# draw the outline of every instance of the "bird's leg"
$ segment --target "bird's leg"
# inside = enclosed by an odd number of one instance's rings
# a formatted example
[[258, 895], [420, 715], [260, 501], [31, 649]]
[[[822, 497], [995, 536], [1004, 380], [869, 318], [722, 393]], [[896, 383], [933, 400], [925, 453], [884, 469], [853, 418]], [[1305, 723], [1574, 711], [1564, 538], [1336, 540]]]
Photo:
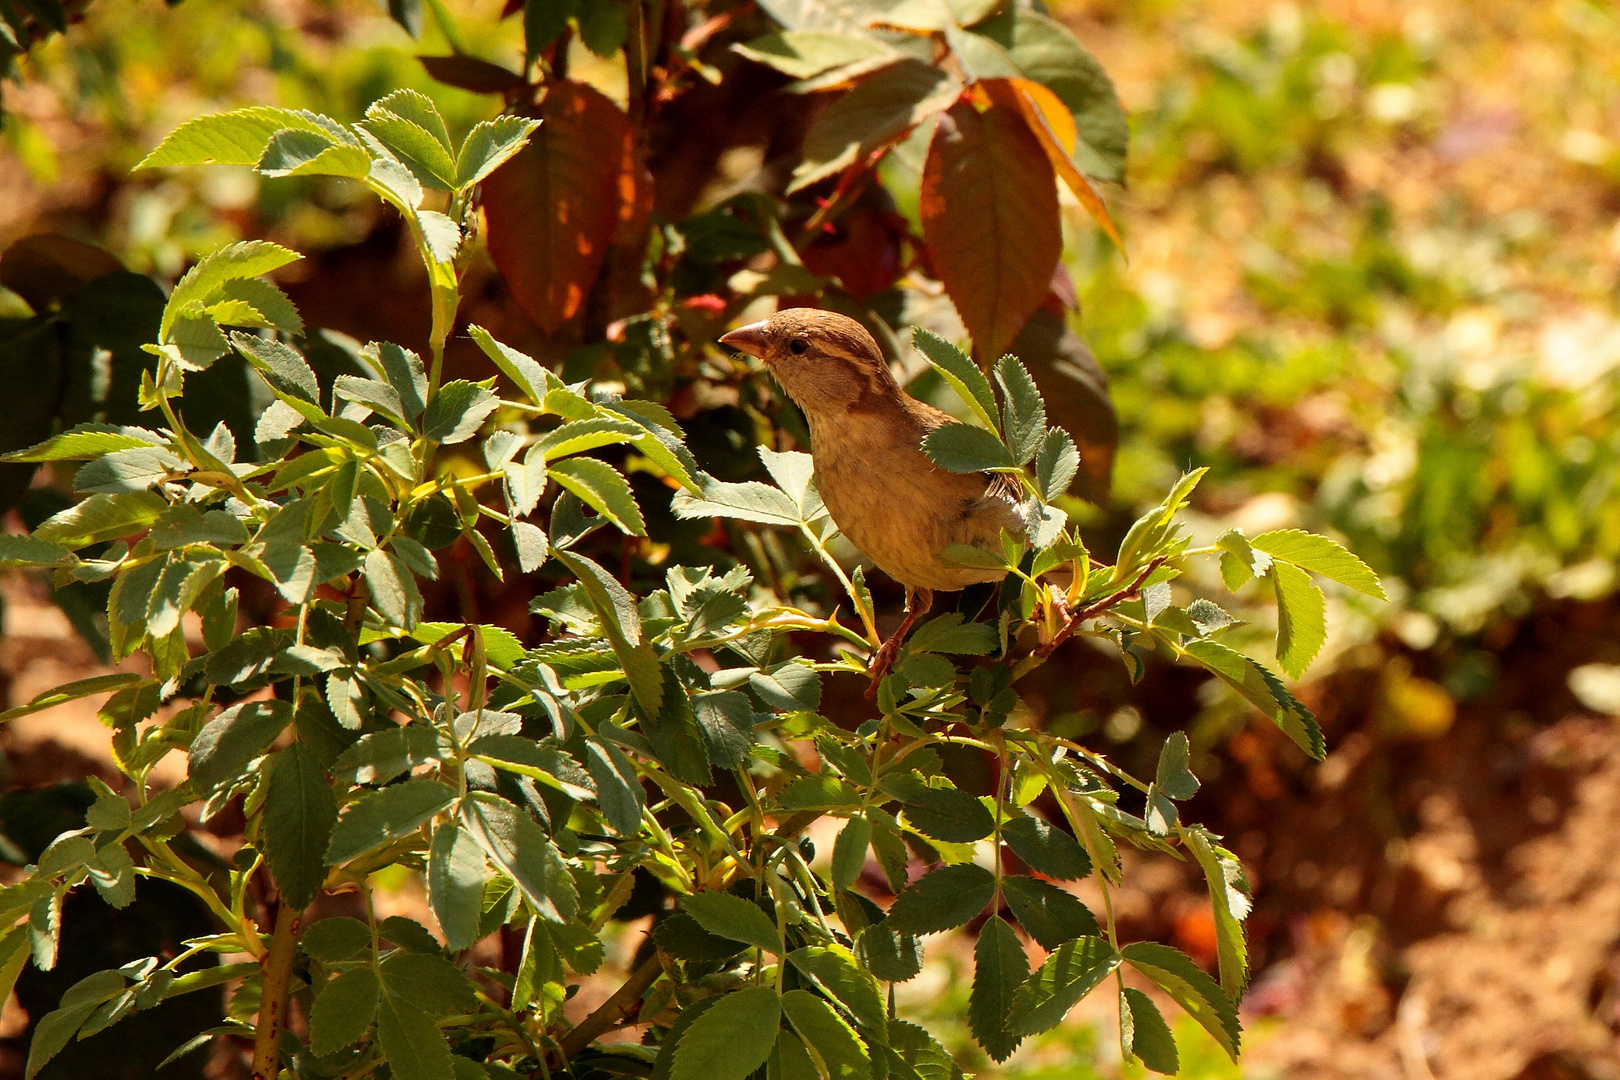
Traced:
[[872, 680], [866, 694], [869, 701], [875, 697], [878, 685], [891, 668], [905, 637], [918, 620], [931, 609], [932, 593], [927, 589], [907, 586], [905, 616], [899, 627], [880, 647], [870, 660], [869, 667]]

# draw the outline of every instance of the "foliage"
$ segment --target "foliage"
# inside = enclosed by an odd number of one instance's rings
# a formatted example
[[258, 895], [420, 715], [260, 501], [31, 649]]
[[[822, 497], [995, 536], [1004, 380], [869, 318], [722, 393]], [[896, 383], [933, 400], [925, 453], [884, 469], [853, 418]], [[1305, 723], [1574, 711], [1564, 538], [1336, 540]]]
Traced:
[[[646, 24], [648, 6], [585, 2], [524, 11], [525, 52], [544, 95], [459, 53], [428, 68], [443, 79], [507, 95], [517, 109], [454, 138], [430, 97], [400, 89], [351, 122], [265, 105], [191, 119], [150, 152], [143, 166], [249, 165], [263, 178], [339, 177], [377, 196], [403, 220], [427, 275], [429, 356], [377, 341], [320, 363], [322, 342], [267, 275], [298, 257], [268, 240], [225, 244], [196, 263], [154, 312], [129, 360], [141, 417], [59, 409], [14, 463], [74, 463], [75, 502], [0, 545], [0, 562], [49, 572], [58, 590], [102, 587], [109, 655], [147, 657], [151, 673], [70, 683], [5, 716], [98, 693], [135, 806], [110, 788], [7, 894], [6, 956], [52, 965], [65, 895], [88, 882], [112, 905], [127, 903], [139, 875], [175, 882], [205, 900], [220, 926], [179, 955], [100, 972], [71, 989], [35, 1033], [29, 1075], [66, 1044], [176, 995], [234, 982], [237, 1003], [221, 1032], [254, 1040], [256, 1069], [312, 1075], [496, 1076], [547, 1068], [662, 1076], [942, 1074], [952, 1068], [937, 1041], [885, 1008], [882, 987], [916, 975], [920, 938], [991, 916], [978, 940], [969, 1025], [998, 1061], [1114, 975], [1127, 1023], [1122, 1045], [1151, 1069], [1174, 1070], [1177, 1051], [1154, 1001], [1119, 978], [1125, 967], [1159, 988], [1235, 1058], [1248, 896], [1236, 858], [1176, 808], [1196, 791], [1184, 735], [1166, 740], [1153, 781], [1140, 782], [1077, 743], [1023, 723], [1017, 684], [1076, 632], [1111, 642], [1135, 678], [1149, 652], [1204, 667], [1267, 715], [1310, 757], [1324, 753], [1314, 718], [1270, 670], [1221, 639], [1238, 622], [1207, 598], [1180, 603], [1170, 584], [1202, 557], [1234, 588], [1266, 578], [1279, 604], [1276, 661], [1297, 677], [1324, 642], [1325, 604], [1311, 573], [1381, 596], [1377, 576], [1334, 542], [1290, 529], [1192, 547], [1176, 523], [1203, 471], [1186, 474], [1127, 531], [1113, 565], [1094, 560], [1070, 519], [1068, 491], [1092, 460], [1052, 418], [1040, 361], [1000, 357], [1037, 315], [1058, 271], [1058, 177], [1113, 232], [1086, 175], [1117, 180], [1124, 165], [1124, 120], [1103, 72], [1058, 23], [1022, 4], [762, 5], [778, 25], [738, 40], [735, 54], [831, 99], [810, 124], [783, 200], [747, 194], [674, 223], [650, 219], [642, 133], [665, 103], [712, 76], [691, 33], [674, 42]], [[823, 676], [864, 672], [878, 617], [863, 576], [845, 574], [806, 454], [759, 450], [766, 482], [705, 473], [668, 408], [617, 390], [659, 392], [712, 331], [680, 304], [726, 291], [714, 315], [809, 292], [894, 331], [849, 283], [811, 269], [815, 234], [854, 206], [889, 154], [916, 159], [920, 247], [967, 325], [974, 356], [921, 329], [915, 347], [973, 418], [933, 434], [924, 448], [942, 469], [1005, 472], [1022, 484], [1029, 534], [948, 557], [1006, 573], [1005, 585], [921, 626], [877, 691], [878, 717], [847, 728], [820, 712]], [[1154, 851], [1189, 851], [1208, 878], [1220, 940], [1219, 982], [1169, 946], [1119, 942], [1113, 925], [1047, 879], [1120, 883], [1119, 839]], [[837, 589], [825, 606], [748, 568], [668, 561], [648, 588], [611, 571], [657, 521], [646, 478], [678, 519], [725, 526], [756, 546], [795, 536]], [[448, 544], [461, 542], [499, 579], [514, 568], [564, 579], [533, 602], [554, 633], [529, 649], [495, 624], [427, 620], [424, 593]], [[521, 308], [566, 351], [559, 371], [469, 325], [485, 378], [445, 380], [445, 356], [470, 274], [481, 194], [488, 252]], [[640, 874], [679, 896], [623, 989], [576, 1027], [561, 1014], [570, 982], [602, 964], [601, 934]], [[322, 892], [367, 891], [372, 874], [401, 865], [423, 873], [445, 946], [409, 920], [300, 919]], [[226, 874], [210, 874], [182, 854], [183, 809], [209, 819], [241, 809], [247, 842]], [[108, 275], [81, 273], [15, 332], [77, 358], [78, 304]], [[573, 34], [592, 52], [625, 58], [626, 108], [566, 71]], [[594, 341], [621, 246], [652, 297]], [[249, 426], [213, 415], [199, 385], [232, 370], [261, 402]], [[474, 964], [467, 950], [504, 925], [524, 941], [516, 972]], [[943, 754], [965, 747], [994, 762], [993, 791], [973, 793], [952, 779]], [[282, 616], [238, 634], [238, 605], [250, 579], [280, 595]], [[869, 854], [897, 896], [887, 912], [854, 888]], [[152, 765], [177, 749], [191, 764], [185, 787], [153, 790]], [[824, 815], [845, 823], [824, 867], [802, 833]], [[251, 884], [268, 874], [280, 897], [272, 918], [250, 910]], [[640, 1048], [595, 1043], [619, 1023], [651, 1025]], [[254, 961], [185, 971], [194, 956], [236, 953]], [[307, 1040], [282, 1026], [289, 999], [309, 1018]], [[1019, 930], [1049, 953], [1030, 971]], [[727, 267], [769, 250], [770, 266]], [[389, 9], [415, 30], [417, 7]], [[933, 869], [908, 883], [912, 857]]]

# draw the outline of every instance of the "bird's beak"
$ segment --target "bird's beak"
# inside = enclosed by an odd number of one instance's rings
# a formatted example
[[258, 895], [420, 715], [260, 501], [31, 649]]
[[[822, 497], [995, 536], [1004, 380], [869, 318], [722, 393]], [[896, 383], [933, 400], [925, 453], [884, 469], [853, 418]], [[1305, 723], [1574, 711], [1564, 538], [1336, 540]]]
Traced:
[[743, 326], [724, 334], [718, 339], [720, 343], [730, 345], [742, 352], [763, 359], [767, 350], [768, 340], [765, 329], [766, 323], [763, 321]]

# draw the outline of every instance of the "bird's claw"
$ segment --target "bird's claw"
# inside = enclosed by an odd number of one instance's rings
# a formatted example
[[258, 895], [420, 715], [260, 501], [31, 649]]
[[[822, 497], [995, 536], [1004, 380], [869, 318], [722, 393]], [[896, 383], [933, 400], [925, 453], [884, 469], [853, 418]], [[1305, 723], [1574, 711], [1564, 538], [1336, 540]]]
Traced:
[[897, 640], [892, 639], [885, 642], [872, 657], [868, 667], [871, 681], [865, 693], [867, 701], [874, 700], [881, 682], [890, 672], [899, 651]]

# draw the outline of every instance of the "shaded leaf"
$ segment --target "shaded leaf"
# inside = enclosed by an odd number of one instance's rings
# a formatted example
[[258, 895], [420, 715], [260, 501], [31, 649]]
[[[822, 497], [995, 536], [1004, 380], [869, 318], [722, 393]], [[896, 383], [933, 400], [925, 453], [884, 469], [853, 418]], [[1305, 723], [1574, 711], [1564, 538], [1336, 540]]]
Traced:
[[961, 84], [943, 69], [908, 57], [886, 66], [837, 98], [822, 112], [805, 137], [802, 163], [796, 168], [789, 194], [864, 160], [872, 151], [898, 140], [924, 119], [949, 107], [961, 92]]
[[773, 987], [756, 987], [725, 994], [693, 1021], [675, 1044], [668, 1080], [742, 1080], [766, 1062], [774, 1045], [781, 1016], [781, 1001]]
[[1233, 1060], [1237, 1059], [1240, 1040], [1240, 1027], [1236, 1007], [1216, 982], [1184, 954], [1171, 947], [1151, 942], [1137, 942], [1121, 950], [1124, 959], [1168, 994], [1212, 1035]]
[[329, 843], [337, 811], [333, 794], [314, 755], [298, 742], [278, 753], [271, 768], [263, 820], [266, 856], [277, 887], [284, 901], [300, 909], [308, 906], [319, 891], [325, 872], [323, 857]]
[[450, 806], [457, 794], [450, 787], [437, 781], [424, 779], [407, 781], [368, 794], [346, 808], [331, 832], [330, 844], [325, 853], [326, 865], [340, 865], [386, 843], [414, 832], [435, 815]]
[[970, 862], [935, 869], [902, 891], [890, 909], [887, 921], [897, 932], [915, 934], [937, 933], [963, 925], [981, 912], [995, 893], [995, 876], [989, 871]]
[[1119, 1009], [1122, 1047], [1127, 1054], [1138, 1057], [1149, 1070], [1172, 1076], [1180, 1071], [1179, 1056], [1174, 1038], [1167, 1024], [1150, 998], [1142, 991], [1132, 988], [1121, 988]]
[[758, 905], [741, 897], [726, 892], [704, 892], [681, 897], [680, 906], [709, 933], [755, 946], [780, 955], [785, 951], [776, 926]]
[[1120, 964], [1120, 955], [1101, 937], [1086, 937], [1062, 944], [1050, 954], [1040, 967], [1014, 994], [1008, 1022], [1012, 1029], [1024, 1035], [1032, 1035], [1054, 1028], [1082, 998], [1104, 980]]
[[1014, 993], [1028, 975], [1028, 960], [1015, 932], [998, 916], [990, 919], [981, 929], [974, 951], [974, 974], [968, 1009], [969, 1027], [974, 1037], [994, 1061], [1004, 1061], [1022, 1040], [1023, 1036], [1008, 1027], [1007, 1020]]
[[370, 1027], [376, 1015], [380, 999], [381, 987], [376, 972], [367, 965], [341, 973], [330, 981], [314, 1000], [309, 1019], [310, 1049], [319, 1056], [335, 1053], [358, 1042]]

